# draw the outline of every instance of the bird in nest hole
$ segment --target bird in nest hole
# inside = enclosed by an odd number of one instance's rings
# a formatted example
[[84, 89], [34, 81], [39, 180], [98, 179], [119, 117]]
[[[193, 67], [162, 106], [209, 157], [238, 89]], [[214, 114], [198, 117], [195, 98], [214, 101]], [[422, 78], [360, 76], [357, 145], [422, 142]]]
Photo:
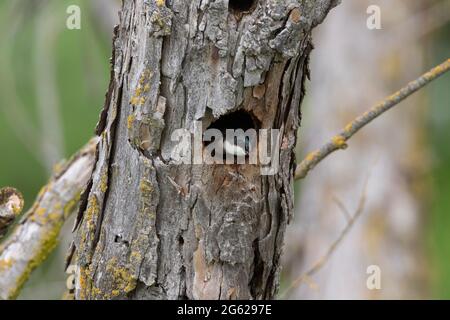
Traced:
[[227, 154], [232, 156], [241, 157], [248, 157], [251, 149], [250, 137], [243, 135], [238, 135], [236, 136], [226, 137], [223, 144], [224, 154]]

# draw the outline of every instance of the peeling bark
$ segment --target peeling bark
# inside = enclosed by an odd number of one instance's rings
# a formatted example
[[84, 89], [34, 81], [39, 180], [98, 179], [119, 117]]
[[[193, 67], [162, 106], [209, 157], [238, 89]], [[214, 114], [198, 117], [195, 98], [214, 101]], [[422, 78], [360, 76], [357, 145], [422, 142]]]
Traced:
[[[311, 48], [311, 31], [338, 1], [259, 0], [241, 12], [238, 6], [229, 9], [228, 0], [123, 1], [120, 24], [115, 31], [110, 88], [97, 130], [100, 139], [96, 164], [91, 183], [83, 196], [77, 225], [75, 262], [77, 267], [75, 298], [80, 299], [255, 299], [273, 298], [277, 290], [284, 231], [293, 211], [293, 192], [294, 150], [300, 118], [299, 106], [304, 95], [303, 85], [308, 73], [308, 59]], [[238, 110], [244, 110], [264, 129], [281, 129], [280, 171], [274, 176], [262, 176], [257, 165], [179, 165], [172, 155], [177, 144], [171, 141], [171, 134], [182, 127], [192, 133], [196, 132], [195, 121], [201, 121], [204, 129], [220, 117]]]

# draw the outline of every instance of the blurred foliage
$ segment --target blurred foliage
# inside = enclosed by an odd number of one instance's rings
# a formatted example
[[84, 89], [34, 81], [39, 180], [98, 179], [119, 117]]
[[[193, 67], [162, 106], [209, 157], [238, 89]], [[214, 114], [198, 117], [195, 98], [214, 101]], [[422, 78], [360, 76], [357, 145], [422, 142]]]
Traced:
[[[57, 43], [49, 43], [54, 51], [57, 86], [65, 146], [63, 157], [68, 157], [87, 142], [93, 133], [98, 114], [103, 102], [108, 80], [108, 64], [110, 53], [110, 38], [101, 37], [88, 15], [82, 15], [82, 30], [69, 30], [65, 27], [67, 6], [71, 4], [79, 4], [83, 12], [87, 12], [85, 1], [42, 1], [41, 5], [34, 4], [35, 8], [28, 8], [29, 1], [20, 0], [12, 7], [10, 1], [1, 1], [0, 6], [0, 16], [3, 25], [9, 25], [18, 16], [7, 16], [11, 10], [22, 18], [18, 20], [14, 35], [1, 42], [0, 51], [2, 62], [10, 65], [8, 74], [3, 73], [0, 79], [0, 103], [5, 108], [18, 108], [12, 102], [17, 101], [30, 117], [38, 135], [40, 131], [36, 108], [36, 101], [34, 65], [34, 45], [33, 41], [37, 18], [41, 11], [47, 10], [56, 14], [59, 18], [54, 20], [53, 28], [57, 30]], [[30, 205], [39, 190], [49, 177], [45, 168], [25, 146], [17, 133], [23, 128], [19, 127], [17, 132], [11, 128], [17, 124], [3, 115], [0, 118], [0, 150], [7, 150], [7, 155], [0, 158], [0, 185], [13, 185], [23, 192], [27, 204]], [[16, 93], [4, 88], [15, 88]], [[3, 28], [3, 33], [11, 29]], [[6, 80], [9, 84], [5, 85]]]
[[[431, 220], [429, 224], [428, 236], [430, 240], [431, 254], [431, 260], [434, 272], [432, 277], [434, 290], [433, 294], [433, 298], [444, 299], [450, 299], [450, 186], [450, 75], [446, 74], [443, 78], [436, 82], [427, 89], [431, 107], [429, 111], [429, 124], [428, 129], [433, 159], [432, 177], [433, 183], [431, 213]], [[450, 54], [450, 24], [447, 23], [446, 27], [434, 36], [432, 50], [429, 54], [432, 61], [436, 64], [449, 58]]]
[[[36, 48], [35, 37], [39, 25], [37, 20], [50, 15], [54, 16], [48, 29], [56, 36], [54, 41], [49, 40], [45, 45], [53, 53], [56, 82], [64, 145], [63, 157], [67, 158], [86, 143], [93, 134], [98, 115], [103, 103], [109, 77], [109, 64], [111, 35], [107, 35], [94, 23], [95, 19], [88, 13], [90, 9], [88, 1], [76, 0], [57, 0], [45, 1], [15, 0], [13, 1], [0, 1], [0, 19], [2, 26], [0, 48], [0, 150], [4, 150], [0, 159], [0, 186], [14, 186], [24, 194], [27, 207], [31, 206], [40, 189], [46, 182], [49, 176], [45, 166], [26, 145], [20, 135], [26, 128], [12, 116], [5, 116], [5, 112], [22, 108], [27, 115], [34, 129], [32, 133], [38, 141], [45, 122], [38, 119], [36, 89], [37, 76], [35, 72], [36, 66], [35, 52]], [[64, 287], [65, 276], [63, 271], [61, 258], [68, 248], [62, 246], [38, 271], [27, 285], [28, 289], [38, 284], [40, 279], [52, 279], [48, 282], [44, 282], [39, 288], [46, 288], [41, 292], [31, 295], [32, 290], [25, 289], [22, 297], [31, 298], [60, 298]], [[67, 7], [74, 4], [79, 5], [82, 11], [82, 30], [66, 29]], [[40, 146], [29, 146], [39, 151]], [[59, 261], [54, 264], [55, 256]]]

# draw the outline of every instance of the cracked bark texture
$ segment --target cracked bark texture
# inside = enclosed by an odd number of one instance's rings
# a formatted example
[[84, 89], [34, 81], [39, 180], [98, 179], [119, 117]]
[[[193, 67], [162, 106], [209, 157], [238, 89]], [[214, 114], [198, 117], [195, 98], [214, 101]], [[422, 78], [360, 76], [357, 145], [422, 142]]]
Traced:
[[[104, 108], [96, 132], [101, 137], [93, 177], [83, 197], [76, 227], [74, 262], [77, 266], [75, 297], [80, 299], [272, 299], [277, 291], [284, 232], [293, 210], [293, 190], [294, 150], [300, 118], [299, 106], [304, 95], [303, 83], [308, 75], [308, 59], [311, 48], [311, 29], [322, 21], [337, 1], [259, 0], [246, 13], [229, 8], [229, 0], [171, 0], [125, 0], [114, 36], [111, 81]], [[261, 177], [259, 167], [254, 165], [229, 166], [225, 165], [178, 164], [171, 156], [176, 144], [170, 140], [174, 130], [182, 128], [195, 133], [194, 121], [201, 121], [205, 129], [216, 119], [235, 110], [245, 110], [265, 129], [282, 129], [279, 174]]]

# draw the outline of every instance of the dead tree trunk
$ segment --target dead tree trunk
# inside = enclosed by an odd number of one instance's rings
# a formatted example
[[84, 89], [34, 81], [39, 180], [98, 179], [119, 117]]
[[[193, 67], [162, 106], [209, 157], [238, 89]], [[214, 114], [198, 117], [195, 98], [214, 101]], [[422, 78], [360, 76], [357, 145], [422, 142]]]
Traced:
[[[303, 84], [308, 74], [308, 58], [311, 48], [311, 31], [338, 1], [334, 0], [255, 0], [251, 1], [217, 0], [124, 0], [120, 24], [115, 31], [111, 81], [97, 133], [101, 137], [94, 174], [82, 200], [77, 227], [73, 261], [78, 265], [75, 295], [76, 299], [271, 299], [277, 291], [280, 259], [285, 229], [293, 209], [293, 190], [294, 150], [300, 118], [299, 106], [304, 95]], [[276, 151], [281, 156], [278, 174], [263, 177], [256, 165], [232, 165], [180, 164], [171, 156], [179, 145], [171, 140], [172, 133], [179, 128], [194, 134], [196, 121], [201, 121], [204, 130], [226, 115], [235, 128], [280, 129], [282, 133], [280, 148]]]

